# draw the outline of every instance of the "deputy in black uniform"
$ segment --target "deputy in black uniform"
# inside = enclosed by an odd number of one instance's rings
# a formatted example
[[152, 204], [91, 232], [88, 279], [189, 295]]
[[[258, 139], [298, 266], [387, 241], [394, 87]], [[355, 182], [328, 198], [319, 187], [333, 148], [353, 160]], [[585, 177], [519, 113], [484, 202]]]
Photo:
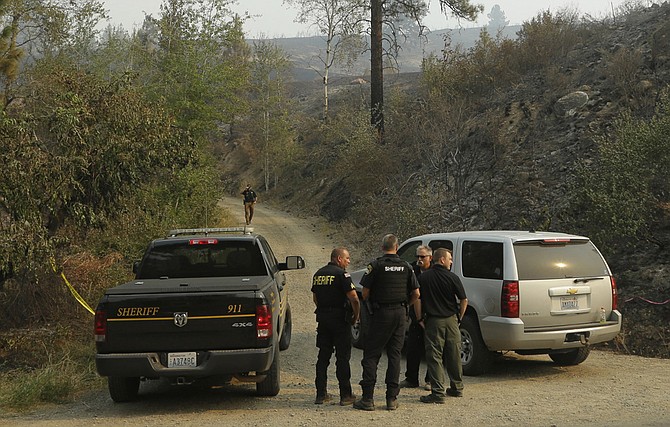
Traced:
[[[410, 320], [408, 327], [406, 347], [406, 367], [405, 379], [400, 383], [400, 387], [415, 388], [420, 386], [419, 381], [419, 373], [421, 360], [424, 356], [425, 352], [424, 335], [424, 330], [416, 317], [416, 312], [412, 305], [409, 310]], [[422, 245], [416, 248], [416, 263], [412, 264], [415, 275], [418, 281], [421, 274], [429, 269], [432, 263], [432, 249], [428, 246]], [[430, 390], [430, 385], [428, 373], [426, 372], [424, 384], [425, 390]], [[418, 300], [415, 305], [421, 304]]]
[[394, 410], [398, 408], [399, 381], [401, 356], [407, 321], [407, 308], [419, 298], [419, 286], [411, 266], [397, 255], [398, 241], [396, 236], [389, 234], [383, 238], [382, 247], [384, 255], [374, 260], [368, 265], [367, 270], [361, 281], [363, 288], [363, 298], [370, 315], [369, 332], [365, 341], [362, 363], [363, 377], [360, 383], [363, 393], [362, 398], [354, 402], [354, 408], [371, 411], [375, 409], [373, 397], [378, 365], [384, 347], [387, 353], [388, 363], [385, 380], [386, 386], [386, 410]]
[[331, 253], [331, 261], [314, 274], [311, 290], [313, 294], [313, 300], [316, 306], [317, 334], [316, 344], [319, 349], [316, 367], [316, 395], [315, 404], [322, 404], [330, 400], [327, 390], [327, 370], [334, 349], [336, 360], [336, 375], [338, 380], [340, 393], [340, 405], [344, 406], [352, 404], [356, 397], [352, 394], [350, 362], [351, 350], [351, 342], [350, 325], [354, 324], [359, 320], [360, 310], [360, 303], [350, 276], [346, 271], [350, 261], [350, 256], [347, 249], [341, 247], [333, 249]]
[[[468, 300], [460, 278], [450, 270], [452, 263], [452, 254], [449, 249], [439, 248], [434, 251], [435, 265], [419, 277], [422, 291], [421, 304], [416, 307], [416, 315], [425, 330], [425, 341], [426, 361], [431, 382], [431, 394], [420, 397], [420, 401], [426, 403], [445, 403], [445, 395], [459, 397], [463, 396], [463, 389], [461, 355], [461, 337], [459, 324], [467, 309]], [[449, 378], [449, 388], [446, 388], [445, 367]]]

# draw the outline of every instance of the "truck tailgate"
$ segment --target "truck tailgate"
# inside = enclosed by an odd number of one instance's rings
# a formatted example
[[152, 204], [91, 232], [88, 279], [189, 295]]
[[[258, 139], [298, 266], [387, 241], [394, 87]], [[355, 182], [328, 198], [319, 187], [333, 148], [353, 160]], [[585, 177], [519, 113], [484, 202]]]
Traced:
[[160, 294], [108, 295], [104, 297], [99, 307], [107, 313], [107, 332], [105, 341], [98, 343], [98, 353], [115, 352], [162, 352], [235, 349], [240, 343], [255, 344], [260, 347], [269, 345], [256, 337], [256, 305], [263, 302], [256, 291], [220, 291], [216, 292], [177, 292]]

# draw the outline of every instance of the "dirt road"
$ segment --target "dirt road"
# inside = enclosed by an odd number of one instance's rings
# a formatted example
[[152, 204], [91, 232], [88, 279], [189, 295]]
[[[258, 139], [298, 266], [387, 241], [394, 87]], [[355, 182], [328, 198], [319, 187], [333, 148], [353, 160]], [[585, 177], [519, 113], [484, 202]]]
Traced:
[[[281, 354], [281, 393], [275, 398], [255, 398], [255, 386], [247, 384], [232, 385], [213, 389], [197, 385], [176, 387], [161, 383], [141, 384], [139, 401], [126, 404], [113, 404], [105, 389], [85, 394], [74, 403], [46, 408], [27, 414], [0, 414], [0, 426], [201, 426], [205, 425], [256, 426], [363, 426], [367, 425], [490, 426], [670, 426], [670, 361], [619, 355], [606, 351], [594, 351], [586, 362], [578, 366], [560, 367], [553, 364], [547, 356], [519, 357], [512, 354], [503, 356], [492, 372], [482, 377], [465, 377], [465, 397], [448, 399], [445, 405], [420, 404], [419, 397], [426, 391], [415, 389], [403, 389], [399, 398], [400, 408], [392, 413], [383, 409], [383, 386], [377, 385], [376, 398], [379, 408], [376, 412], [364, 412], [336, 405], [314, 405], [315, 323], [309, 285], [312, 273], [326, 262], [333, 245], [344, 243], [332, 241], [327, 224], [317, 220], [296, 218], [259, 204], [252, 224], [257, 232], [266, 236], [278, 257], [303, 255], [308, 268], [286, 273], [293, 316], [293, 334], [291, 347]], [[354, 390], [359, 393], [361, 350], [354, 349], [351, 362]], [[243, 210], [240, 200], [226, 200], [234, 214], [243, 223]], [[329, 388], [332, 395], [338, 393], [332, 362]], [[381, 379], [385, 365], [380, 368]]]

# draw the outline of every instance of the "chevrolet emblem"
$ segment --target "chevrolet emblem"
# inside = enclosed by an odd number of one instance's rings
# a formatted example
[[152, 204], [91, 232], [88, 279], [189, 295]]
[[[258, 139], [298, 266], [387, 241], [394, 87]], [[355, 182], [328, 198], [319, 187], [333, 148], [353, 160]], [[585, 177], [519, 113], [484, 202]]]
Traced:
[[176, 312], [174, 315], [174, 324], [178, 327], [182, 327], [186, 325], [188, 321], [188, 313], [186, 312]]
[[578, 290], [579, 289], [572, 288], [568, 288], [567, 291], [568, 294], [573, 295], [577, 294]]

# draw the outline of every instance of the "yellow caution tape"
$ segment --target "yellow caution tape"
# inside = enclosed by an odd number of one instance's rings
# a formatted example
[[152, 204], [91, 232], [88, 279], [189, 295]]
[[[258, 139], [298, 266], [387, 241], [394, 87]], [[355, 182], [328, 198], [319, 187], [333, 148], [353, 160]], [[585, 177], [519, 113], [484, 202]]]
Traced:
[[[79, 303], [88, 311], [92, 314], [95, 314], [94, 310], [92, 309], [71, 284], [67, 279], [63, 272], [61, 272], [60, 275], [72, 294]], [[55, 259], [52, 257], [50, 260], [53, 271], [58, 274], [57, 267], [56, 269]]]

